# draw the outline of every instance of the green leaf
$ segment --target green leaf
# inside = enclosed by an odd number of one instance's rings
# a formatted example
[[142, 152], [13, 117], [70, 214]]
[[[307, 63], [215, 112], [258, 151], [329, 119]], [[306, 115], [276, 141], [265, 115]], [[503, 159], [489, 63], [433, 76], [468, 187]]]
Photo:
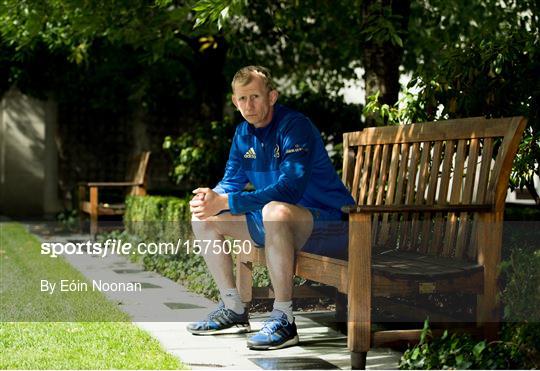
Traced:
[[403, 47], [403, 41], [400, 36], [396, 33], [393, 33], [392, 36], [393, 43], [398, 46]]
[[472, 351], [475, 358], [479, 358], [481, 354], [486, 348], [486, 343], [483, 341], [481, 341], [474, 346]]

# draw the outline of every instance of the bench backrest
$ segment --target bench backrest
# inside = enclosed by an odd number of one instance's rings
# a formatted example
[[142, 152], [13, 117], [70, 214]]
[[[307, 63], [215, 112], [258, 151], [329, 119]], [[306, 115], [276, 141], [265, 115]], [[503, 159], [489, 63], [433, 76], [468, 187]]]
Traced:
[[[129, 160], [128, 165], [126, 176], [126, 181], [146, 186], [146, 173], [150, 155], [151, 151], [144, 151], [134, 156]], [[137, 194], [137, 189], [138, 188], [134, 187], [129, 191], [129, 195]]]
[[[494, 212], [503, 212], [511, 166], [527, 121], [522, 117], [487, 119], [479, 117], [408, 125], [367, 128], [362, 131], [344, 134], [343, 181], [349, 189], [358, 205], [397, 205], [492, 204]], [[374, 215], [373, 240], [378, 249], [397, 249], [465, 259], [474, 259], [476, 255], [476, 245], [471, 237], [474, 229], [474, 213], [439, 213], [416, 212], [397, 215], [390, 214]]]

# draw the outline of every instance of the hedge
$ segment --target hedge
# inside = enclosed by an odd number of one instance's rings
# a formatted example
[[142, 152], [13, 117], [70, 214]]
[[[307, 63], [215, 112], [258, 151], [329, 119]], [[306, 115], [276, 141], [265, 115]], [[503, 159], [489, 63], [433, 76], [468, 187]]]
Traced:
[[144, 240], [176, 240], [184, 236], [189, 232], [185, 229], [189, 224], [190, 217], [189, 204], [189, 198], [180, 198], [169, 196], [128, 196], [126, 200], [126, 211], [124, 215], [124, 223], [128, 234], [136, 236]]

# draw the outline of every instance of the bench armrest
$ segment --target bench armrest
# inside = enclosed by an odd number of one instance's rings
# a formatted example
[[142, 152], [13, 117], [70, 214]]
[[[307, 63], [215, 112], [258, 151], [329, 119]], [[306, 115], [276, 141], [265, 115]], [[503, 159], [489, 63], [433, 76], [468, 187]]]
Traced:
[[143, 184], [144, 183], [128, 182], [82, 182], [78, 184], [80, 185], [78, 186], [96, 187], [125, 187], [142, 186]]
[[491, 204], [465, 204], [467, 205], [459, 204], [449, 204], [447, 205], [351, 205], [342, 207], [342, 211], [349, 214], [360, 213], [386, 213], [409, 212], [489, 212], [494, 210], [495, 205]]

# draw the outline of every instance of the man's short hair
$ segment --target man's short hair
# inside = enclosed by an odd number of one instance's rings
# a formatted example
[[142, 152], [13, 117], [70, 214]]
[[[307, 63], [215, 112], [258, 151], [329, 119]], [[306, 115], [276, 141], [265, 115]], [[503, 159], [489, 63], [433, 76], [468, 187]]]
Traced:
[[234, 93], [234, 87], [237, 83], [241, 86], [245, 86], [251, 82], [253, 78], [253, 73], [261, 77], [268, 91], [276, 90], [276, 87], [271, 75], [270, 70], [262, 66], [252, 65], [242, 68], [236, 72], [232, 80], [231, 86]]

